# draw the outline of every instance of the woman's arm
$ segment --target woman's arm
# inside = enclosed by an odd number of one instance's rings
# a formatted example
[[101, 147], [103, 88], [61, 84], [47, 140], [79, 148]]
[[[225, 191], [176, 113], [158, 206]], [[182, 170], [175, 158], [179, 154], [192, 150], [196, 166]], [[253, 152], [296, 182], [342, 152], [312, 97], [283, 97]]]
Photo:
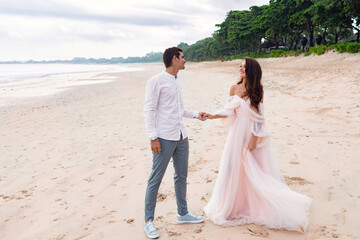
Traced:
[[[258, 137], [256, 136], [252, 133], [251, 134], [252, 136], [249, 142], [248, 147], [249, 151], [251, 151], [255, 149], [256, 147], [256, 145]], [[263, 98], [262, 96], [261, 103], [263, 103]]]
[[205, 115], [205, 119], [215, 119], [222, 118], [226, 118], [227, 116], [218, 115], [214, 115], [207, 113]]
[[255, 149], [256, 147], [257, 137], [253, 134], [251, 134], [252, 136], [249, 142], [248, 147], [249, 151], [251, 151]]

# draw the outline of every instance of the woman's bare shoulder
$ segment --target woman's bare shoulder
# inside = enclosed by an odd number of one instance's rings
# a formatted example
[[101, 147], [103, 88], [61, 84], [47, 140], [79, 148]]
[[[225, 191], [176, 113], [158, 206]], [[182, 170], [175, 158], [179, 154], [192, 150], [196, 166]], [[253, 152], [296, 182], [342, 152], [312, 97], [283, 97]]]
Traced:
[[244, 84], [234, 84], [236, 85], [232, 85], [230, 91], [230, 96], [235, 95], [235, 94], [241, 96], [243, 96], [246, 90], [244, 86]]
[[235, 93], [238, 86], [239, 85], [235, 84], [231, 86], [230, 91], [230, 96], [233, 96]]

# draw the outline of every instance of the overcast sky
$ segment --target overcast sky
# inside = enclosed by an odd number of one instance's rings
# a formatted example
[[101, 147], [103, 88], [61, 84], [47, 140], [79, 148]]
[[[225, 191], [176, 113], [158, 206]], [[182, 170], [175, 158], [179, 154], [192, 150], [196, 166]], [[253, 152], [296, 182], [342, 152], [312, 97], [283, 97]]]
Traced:
[[98, 58], [102, 57], [107, 58], [115, 57], [142, 56], [152, 51], [163, 51], [168, 47], [175, 46], [181, 42], [192, 44], [199, 40], [211, 36], [216, 29], [215, 25], [220, 23], [225, 19], [227, 11], [234, 10], [248, 10], [250, 6], [268, 4], [269, 0], [250, 0], [246, 1], [236, 0], [11, 0], [0, 0], [0, 61], [9, 60], [37, 60], [70, 59], [75, 57]]

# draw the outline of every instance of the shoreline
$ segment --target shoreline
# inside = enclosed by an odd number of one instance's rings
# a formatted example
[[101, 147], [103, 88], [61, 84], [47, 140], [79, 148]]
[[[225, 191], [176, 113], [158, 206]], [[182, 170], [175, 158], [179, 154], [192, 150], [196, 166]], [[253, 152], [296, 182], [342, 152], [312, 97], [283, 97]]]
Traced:
[[30, 98], [30, 101], [37, 99], [41, 101], [40, 97], [50, 97], [53, 95], [59, 94], [76, 86], [109, 83], [116, 80], [117, 76], [101, 76], [101, 74], [105, 72], [110, 74], [123, 72], [142, 71], [142, 69], [136, 65], [129, 67], [126, 65], [112, 65], [112, 68], [105, 67], [96, 69], [76, 72], [72, 73], [64, 72], [66, 73], [51, 73], [43, 76], [31, 77], [23, 77], [23, 78], [0, 83], [0, 108], [6, 107], [9, 105], [15, 105], [27, 102]]
[[[162, 63], [138, 64], [144, 71], [124, 72], [103, 72], [89, 76], [86, 81], [93, 78], [100, 81], [113, 77], [113, 81], [95, 85], [65, 86], [67, 90], [58, 94], [42, 97], [30, 97], [24, 100], [15, 99], [14, 104], [1, 112], [0, 139], [1, 166], [0, 183], [0, 239], [118, 239], [146, 239], [143, 229], [144, 198], [147, 179], [151, 169], [151, 154], [142, 113], [146, 80], [164, 69]], [[258, 59], [263, 69], [264, 100], [266, 123], [272, 133], [271, 140], [277, 156], [279, 168], [290, 188], [313, 198], [309, 227], [305, 234], [287, 231], [268, 229], [254, 224], [231, 227], [220, 227], [207, 220], [202, 224], [188, 225], [176, 225], [176, 207], [173, 183], [173, 169], [170, 163], [160, 187], [155, 215], [155, 226], [159, 229], [160, 239], [243, 239], [312, 240], [338, 238], [343, 239], [360, 239], [357, 214], [360, 210], [360, 190], [357, 186], [360, 181], [360, 170], [358, 165], [360, 138], [360, 71], [356, 66], [360, 59], [360, 54], [349, 56], [329, 54], [319, 56]], [[183, 119], [189, 136], [190, 148], [187, 198], [190, 212], [203, 216], [203, 208], [210, 197], [216, 178], [223, 147], [227, 136], [227, 129], [217, 120], [202, 122], [190, 119]], [[182, 83], [184, 106], [188, 109], [211, 112], [223, 107], [231, 85], [237, 83], [239, 60], [225, 62], [186, 63], [186, 69], [179, 74]], [[58, 77], [60, 83], [70, 81], [80, 81], [83, 77], [65, 74]]]
[[[39, 78], [50, 77], [58, 75], [71, 74], [76, 74], [106, 71], [113, 71], [113, 69], [127, 71], [129, 70], [136, 71], [136, 67], [130, 66], [132, 65], [136, 66], [136, 63], [132, 64], [128, 63], [129, 64], [79, 64], [53, 63], [45, 64], [39, 63], [37, 64], [24, 63], [20, 64], [3, 64], [3, 68], [0, 74], [0, 84], [6, 83], [10, 83], [32, 79]], [[18, 66], [27, 66], [24, 68], [18, 68]], [[7, 67], [11, 69], [4, 70]], [[41, 70], [45, 68], [45, 70]]]

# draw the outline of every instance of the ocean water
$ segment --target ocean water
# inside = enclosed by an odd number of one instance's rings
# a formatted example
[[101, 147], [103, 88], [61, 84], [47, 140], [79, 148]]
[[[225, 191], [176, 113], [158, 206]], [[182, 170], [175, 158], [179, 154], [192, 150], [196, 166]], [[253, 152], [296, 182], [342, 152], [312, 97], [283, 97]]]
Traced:
[[22, 80], [30, 78], [40, 77], [52, 75], [71, 73], [77, 73], [93, 71], [107, 70], [126, 71], [138, 71], [139, 69], [134, 67], [127, 64], [119, 65], [92, 65], [70, 64], [0, 64], [0, 83], [4, 83]]

